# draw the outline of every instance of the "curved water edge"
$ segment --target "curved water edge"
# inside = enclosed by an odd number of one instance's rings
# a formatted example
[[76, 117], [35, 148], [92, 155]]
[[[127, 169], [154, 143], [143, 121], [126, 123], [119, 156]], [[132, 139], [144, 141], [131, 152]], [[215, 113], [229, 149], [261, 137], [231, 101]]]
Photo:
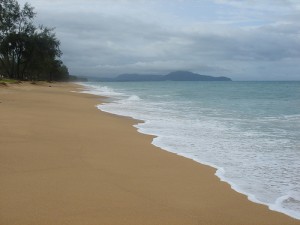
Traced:
[[[144, 124], [148, 121], [144, 121], [143, 123], [137, 123], [139, 124], [134, 125], [138, 132], [144, 134], [148, 135], [157, 136], [153, 138], [152, 144], [157, 147], [161, 149], [175, 154], [192, 160], [203, 165], [209, 166], [216, 169], [215, 175], [220, 179], [220, 181], [228, 183], [233, 190], [239, 193], [247, 196], [248, 200], [258, 204], [267, 205], [270, 210], [280, 212], [289, 216], [296, 219], [300, 220], [300, 216], [298, 213], [294, 213], [289, 210], [284, 209], [286, 208], [281, 207], [282, 202], [291, 197], [288, 195], [282, 196], [277, 199], [276, 200], [275, 204], [269, 204], [258, 200], [255, 195], [247, 192], [242, 189], [236, 184], [231, 181], [225, 177], [225, 172], [224, 168], [220, 167], [208, 162], [202, 161], [192, 155], [191, 155], [184, 153], [179, 153], [175, 151], [172, 151], [169, 147], [159, 143], [159, 138], [160, 138], [157, 134], [148, 132], [143, 129], [142, 128], [143, 124]], [[97, 106], [97, 108], [102, 111], [114, 114], [114, 113], [101, 109], [102, 104], [101, 104]], [[135, 118], [131, 117], [134, 119], [138, 119], [139, 118]], [[115, 114], [116, 115], [121, 115], [119, 114]]]
[[[156, 131], [156, 132], [151, 129], [151, 121], [137, 116], [127, 114], [121, 111], [115, 111], [109, 108], [111, 104], [117, 104], [120, 102], [125, 105], [128, 102], [138, 102], [142, 99], [137, 95], [126, 95], [126, 98], [124, 98], [124, 93], [118, 92], [108, 87], [101, 87], [101, 91], [96, 85], [90, 85], [80, 84], [85, 86], [87, 89], [82, 92], [102, 96], [106, 96], [111, 98], [111, 101], [97, 106], [97, 108], [103, 111], [117, 115], [128, 116], [133, 118], [145, 122], [134, 125], [140, 133], [157, 136], [153, 139], [152, 144], [162, 149], [193, 160], [199, 163], [210, 166], [217, 169], [215, 175], [220, 178], [220, 180], [225, 182], [229, 184], [233, 190], [234, 190], [249, 197], [247, 198], [253, 202], [266, 205], [272, 210], [280, 212], [300, 220], [300, 212], [288, 209], [283, 206], [285, 202], [289, 201], [289, 204], [294, 201], [297, 205], [297, 209], [299, 201], [298, 202], [299, 196], [293, 196], [293, 193], [286, 193], [286, 195], [278, 196], [274, 203], [270, 203], [259, 200], [256, 195], [247, 191], [238, 185], [225, 175], [227, 171], [223, 168], [207, 161], [200, 159], [198, 155], [194, 155], [193, 153], [182, 152], [179, 147], [175, 146], [171, 146], [164, 142], [164, 135]], [[272, 119], [272, 116], [267, 119]]]

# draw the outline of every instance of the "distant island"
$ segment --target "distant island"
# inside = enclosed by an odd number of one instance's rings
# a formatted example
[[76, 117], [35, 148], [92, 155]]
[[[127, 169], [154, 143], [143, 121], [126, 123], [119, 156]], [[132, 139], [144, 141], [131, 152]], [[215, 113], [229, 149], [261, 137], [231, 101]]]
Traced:
[[176, 71], [174, 72], [169, 73], [166, 75], [155, 75], [127, 74], [122, 74], [114, 78], [97, 78], [98, 81], [107, 82], [129, 82], [134, 81], [134, 82], [155, 81], [232, 81], [230, 78], [222, 76], [220, 77], [215, 77], [206, 75], [202, 75], [195, 73], [187, 71]]

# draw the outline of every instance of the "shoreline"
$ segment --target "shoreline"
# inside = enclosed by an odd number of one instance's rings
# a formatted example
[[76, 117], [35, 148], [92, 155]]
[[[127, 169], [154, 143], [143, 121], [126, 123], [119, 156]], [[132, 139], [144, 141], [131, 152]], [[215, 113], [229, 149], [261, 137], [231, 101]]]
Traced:
[[[113, 111], [103, 109], [101, 106], [111, 103], [116, 103], [114, 97], [109, 95], [105, 93], [104, 97], [111, 100], [109, 100], [101, 103], [96, 106], [100, 111], [118, 116], [124, 117], [126, 119], [132, 119], [137, 122], [133, 125], [140, 134], [149, 135], [153, 137], [152, 145], [159, 148], [164, 151], [166, 151], [179, 156], [179, 157], [183, 157], [196, 162], [202, 165], [204, 165], [215, 169], [215, 176], [219, 177], [220, 182], [224, 182], [230, 185], [231, 189], [238, 193], [246, 196], [248, 200], [254, 203], [266, 206], [272, 211], [282, 213], [296, 220], [300, 220], [299, 215], [282, 207], [278, 205], [278, 201], [283, 200], [288, 198], [286, 196], [282, 196], [276, 199], [275, 203], [269, 203], [261, 201], [253, 194], [246, 191], [241, 188], [236, 184], [224, 176], [225, 172], [223, 168], [216, 165], [212, 163], [207, 162], [195, 157], [189, 154], [175, 152], [177, 151], [156, 142], [155, 143], [155, 139], [160, 137], [159, 135], [146, 131], [148, 130], [142, 126], [149, 121], [133, 117], [112, 112]], [[85, 93], [103, 97], [95, 88], [95, 87], [90, 86], [83, 83], [76, 83], [84, 87], [84, 91], [81, 93]]]
[[140, 134], [134, 126], [136, 120], [107, 113], [99, 110], [95, 107], [103, 98], [95, 95], [71, 92], [81, 87], [73, 84], [59, 84], [55, 83], [50, 86], [24, 84], [0, 88], [0, 103], [1, 123], [3, 127], [0, 132], [0, 169], [1, 186], [0, 191], [0, 224], [113, 224], [255, 224], [300, 224], [299, 220], [293, 219], [283, 214], [269, 210], [266, 206], [250, 202], [247, 197], [232, 190], [229, 184], [222, 182], [214, 175], [215, 169], [161, 149], [151, 144], [153, 136]]

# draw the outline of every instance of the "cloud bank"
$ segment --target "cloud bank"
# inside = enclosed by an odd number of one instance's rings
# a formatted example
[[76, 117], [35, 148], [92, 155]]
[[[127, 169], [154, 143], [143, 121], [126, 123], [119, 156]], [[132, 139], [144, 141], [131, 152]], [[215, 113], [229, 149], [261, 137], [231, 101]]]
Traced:
[[257, 1], [217, 0], [180, 0], [174, 1], [154, 0], [150, 1], [138, 0], [72, 0], [61, 1], [29, 0], [38, 13], [38, 22], [47, 26], [56, 27], [56, 33], [61, 42], [64, 63], [69, 67], [71, 74], [99, 76], [113, 76], [123, 73], [135, 73], [160, 74], [176, 70], [188, 70], [202, 74], [228, 76], [236, 80], [299, 80], [300, 38], [299, 12], [300, 4], [291, 0], [278, 0], [274, 1], [266, 0]]

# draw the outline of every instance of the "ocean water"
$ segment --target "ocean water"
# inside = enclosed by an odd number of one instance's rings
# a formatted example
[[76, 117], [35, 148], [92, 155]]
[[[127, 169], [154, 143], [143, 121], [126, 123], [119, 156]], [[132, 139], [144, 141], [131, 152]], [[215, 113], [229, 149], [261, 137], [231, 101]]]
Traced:
[[300, 82], [139, 82], [117, 83], [89, 82], [91, 83], [83, 83], [86, 92], [109, 97], [106, 103], [97, 107], [101, 110], [119, 115], [128, 116], [145, 121], [136, 125], [139, 132], [155, 135], [153, 144], [163, 149], [194, 160], [217, 168], [216, 174], [221, 180], [229, 183], [234, 190], [246, 194], [251, 201], [268, 205], [270, 209], [282, 212], [296, 219], [300, 219]]

